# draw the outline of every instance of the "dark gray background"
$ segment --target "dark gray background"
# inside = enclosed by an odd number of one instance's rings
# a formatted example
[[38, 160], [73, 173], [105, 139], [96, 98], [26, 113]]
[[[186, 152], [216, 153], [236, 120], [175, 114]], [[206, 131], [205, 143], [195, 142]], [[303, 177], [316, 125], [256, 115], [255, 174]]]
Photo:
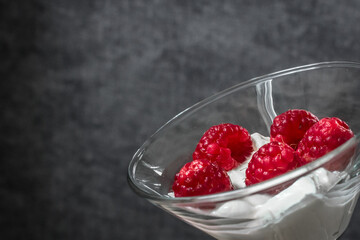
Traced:
[[[0, 1], [0, 87], [1, 105], [0, 146], [1, 151], [0, 176], [0, 239], [211, 239], [203, 233], [190, 227], [135, 195], [128, 186], [126, 178], [127, 165], [137, 148], [160, 126], [181, 110], [216, 92], [253, 77], [294, 66], [329, 60], [360, 60], [360, 1], [299, 1], [192, 1], [188, 0], [174, 1], [63, 0], [59, 1], [38, 0], [34, 1]], [[348, 230], [341, 240], [360, 239], [360, 208], [358, 207]]]

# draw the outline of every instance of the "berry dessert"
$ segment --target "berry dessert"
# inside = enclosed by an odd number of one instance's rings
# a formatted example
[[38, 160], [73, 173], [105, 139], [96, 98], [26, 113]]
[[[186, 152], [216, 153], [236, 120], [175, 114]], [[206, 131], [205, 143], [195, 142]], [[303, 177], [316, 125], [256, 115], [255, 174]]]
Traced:
[[[292, 109], [275, 117], [270, 128], [270, 138], [255, 132], [250, 135], [246, 129], [240, 126], [228, 123], [214, 126], [204, 133], [193, 153], [193, 161], [186, 163], [176, 175], [169, 197], [182, 197], [203, 195], [216, 193], [249, 187], [293, 170], [313, 161], [338, 147], [354, 136], [348, 125], [336, 117], [319, 119], [309, 111], [298, 109]], [[186, 212], [191, 212], [216, 224], [209, 226], [195, 223], [193, 224], [218, 239], [228, 240], [237, 239], [263, 239], [272, 240], [287, 239], [302, 240], [335, 239], [346, 227], [359, 194], [358, 192], [343, 190], [341, 181], [349, 178], [349, 174], [343, 170], [348, 164], [354, 152], [352, 148], [349, 148], [322, 166], [298, 178], [267, 189], [243, 196], [235, 197], [228, 201], [217, 201], [200, 205], [190, 205], [181, 209]], [[182, 217], [192, 223], [193, 218]]]
[[286, 143], [296, 150], [298, 144], [303, 137], [306, 131], [313, 125], [318, 122], [318, 118], [314, 115], [308, 111], [300, 109], [291, 109], [275, 117], [272, 124], [270, 129], [270, 133], [271, 141], [277, 141]]
[[176, 197], [183, 197], [209, 194], [221, 192], [231, 190], [232, 186], [229, 177], [226, 172], [222, 169], [215, 163], [202, 159], [198, 159], [184, 165], [180, 171], [175, 177], [175, 181], [173, 185], [173, 190]]
[[[220, 124], [211, 127], [203, 134], [192, 155], [193, 161], [184, 165], [182, 169], [176, 174], [172, 189], [175, 197], [181, 197], [203, 195], [222, 192], [245, 187], [264, 181], [288, 172], [313, 161], [338, 147], [354, 136], [348, 125], [343, 121], [335, 117], [319, 119], [309, 111], [298, 109], [291, 109], [273, 118], [273, 123], [270, 128], [270, 138], [264, 137], [257, 133], [250, 135], [246, 129], [241, 126], [229, 123]], [[333, 171], [342, 171], [352, 155], [352, 151], [338, 163], [327, 169]]]
[[240, 126], [228, 123], [226, 124], [222, 124], [211, 127], [210, 129], [206, 131], [200, 140], [193, 154], [193, 159], [206, 159], [213, 162], [217, 162], [219, 166], [227, 171], [234, 168], [245, 161], [250, 155], [253, 150], [251, 138], [247, 130]]

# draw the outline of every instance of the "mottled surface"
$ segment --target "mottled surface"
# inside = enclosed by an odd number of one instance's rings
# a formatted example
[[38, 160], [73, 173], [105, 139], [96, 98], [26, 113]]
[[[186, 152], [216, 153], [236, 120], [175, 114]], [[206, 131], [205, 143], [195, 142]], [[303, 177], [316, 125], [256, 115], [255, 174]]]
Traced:
[[[360, 1], [355, 1], [230, 1], [129, 1], [101, 0], [57, 1], [38, 0], [34, 1], [0, 1], [0, 95], [1, 99], [0, 144], [1, 153], [0, 170], [0, 239], [211, 239], [207, 235], [190, 227], [135, 195], [128, 186], [126, 178], [127, 165], [137, 148], [161, 125], [181, 110], [218, 91], [250, 78], [293, 66], [328, 60], [360, 60]], [[360, 208], [358, 207], [349, 228], [341, 240], [360, 239]]]

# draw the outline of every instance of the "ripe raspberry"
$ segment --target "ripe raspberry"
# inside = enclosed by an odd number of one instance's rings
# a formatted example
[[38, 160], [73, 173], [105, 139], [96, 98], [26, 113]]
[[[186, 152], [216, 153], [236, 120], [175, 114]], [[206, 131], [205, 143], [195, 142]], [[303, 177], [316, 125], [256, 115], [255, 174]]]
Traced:
[[232, 190], [233, 188], [228, 175], [227, 175], [226, 171], [221, 168], [216, 164], [204, 159], [198, 159], [188, 163], [183, 166], [181, 170], [177, 173], [175, 177], [175, 181], [172, 188], [176, 197], [182, 197], [203, 195], [217, 193]]
[[300, 142], [296, 151], [301, 158], [301, 163], [304, 164], [311, 162], [327, 153], [341, 145], [354, 136], [348, 125], [343, 121], [335, 117], [330, 118], [322, 118], [319, 122], [315, 124], [305, 133], [304, 138]]
[[219, 166], [227, 171], [232, 169], [237, 166], [241, 163], [245, 161], [250, 155], [253, 150], [252, 141], [250, 136], [247, 130], [241, 126], [228, 123], [222, 124], [211, 127], [210, 129], [206, 131], [200, 140], [193, 154], [193, 159], [207, 159], [213, 162], [217, 162]]
[[245, 182], [247, 186], [253, 184], [258, 183], [282, 174], [294, 169], [299, 165], [299, 160], [295, 150], [288, 145], [282, 142], [277, 142], [273, 141], [264, 145], [256, 152], [254, 154], [248, 165], [246, 172], [246, 177]]
[[293, 109], [285, 112], [281, 114], [274, 118], [273, 123], [271, 126], [270, 131], [271, 141], [277, 141], [286, 143], [296, 150], [298, 144], [303, 137], [306, 131], [314, 124], [318, 122], [318, 118], [314, 115], [306, 110], [298, 109]]

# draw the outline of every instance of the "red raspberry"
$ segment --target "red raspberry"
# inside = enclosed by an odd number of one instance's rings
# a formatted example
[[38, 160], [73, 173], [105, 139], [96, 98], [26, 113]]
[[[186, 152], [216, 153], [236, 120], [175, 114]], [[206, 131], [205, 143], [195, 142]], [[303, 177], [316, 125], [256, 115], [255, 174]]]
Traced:
[[217, 193], [232, 190], [233, 188], [228, 175], [227, 175], [226, 171], [221, 168], [216, 164], [204, 159], [198, 159], [188, 163], [183, 166], [181, 170], [177, 173], [175, 177], [175, 181], [172, 188], [176, 197], [183, 197], [203, 195]]
[[253, 150], [252, 141], [250, 136], [247, 130], [241, 126], [228, 123], [222, 124], [211, 127], [210, 129], [206, 131], [200, 140], [193, 154], [193, 159], [207, 159], [213, 162], [217, 162], [219, 166], [227, 171], [233, 169], [241, 163], [245, 161], [250, 155]]
[[298, 144], [303, 137], [306, 131], [314, 124], [318, 122], [318, 118], [314, 115], [306, 110], [298, 109], [293, 109], [285, 112], [281, 114], [274, 118], [273, 123], [270, 129], [270, 133], [271, 141], [275, 141], [284, 142], [291, 146], [292, 148], [296, 150]]
[[319, 122], [315, 124], [305, 133], [304, 138], [300, 142], [298, 146], [297, 152], [301, 159], [302, 164], [305, 164], [311, 162], [320, 157], [341, 145], [354, 136], [348, 125], [343, 121], [338, 118], [334, 117], [332, 118], [322, 118]]
[[287, 172], [296, 168], [299, 164], [299, 160], [295, 150], [288, 145], [282, 142], [274, 142], [276, 141], [265, 144], [258, 151], [254, 153], [248, 165], [246, 172], [246, 177], [245, 182], [247, 186], [264, 181]]

